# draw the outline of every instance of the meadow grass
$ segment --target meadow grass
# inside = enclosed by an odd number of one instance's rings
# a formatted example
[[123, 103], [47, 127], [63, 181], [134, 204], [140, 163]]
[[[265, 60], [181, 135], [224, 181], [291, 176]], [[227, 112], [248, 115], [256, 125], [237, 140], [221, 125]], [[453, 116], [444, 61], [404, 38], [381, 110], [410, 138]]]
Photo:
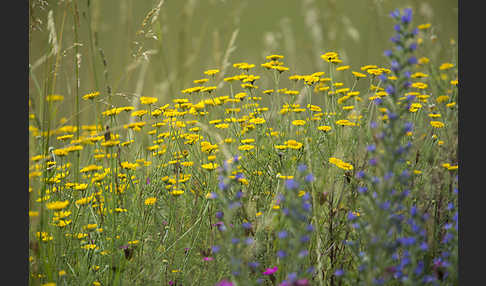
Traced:
[[[159, 39], [156, 45], [165, 45], [159, 19], [164, 12], [165, 1], [157, 1], [140, 20], [135, 32], [136, 44], [130, 65], [122, 71], [113, 71], [114, 57], [105, 53], [96, 36], [99, 6], [86, 10], [66, 0], [59, 15], [47, 14], [48, 41], [42, 58], [30, 65], [31, 91], [29, 95], [29, 280], [31, 285], [447, 285], [457, 285], [457, 203], [458, 181], [457, 72], [454, 43], [450, 42], [451, 56], [445, 61], [434, 55], [433, 25], [414, 23], [411, 10], [393, 10], [389, 15], [395, 26], [385, 27], [395, 32], [385, 52], [386, 64], [357, 65], [344, 61], [336, 50], [320, 50], [322, 31], [314, 30], [312, 71], [304, 72], [286, 63], [298, 61], [291, 37], [286, 48], [292, 55], [268, 53], [262, 61], [232, 61], [241, 27], [230, 29], [224, 38], [213, 37], [224, 48], [215, 52], [214, 66], [197, 65], [186, 49], [198, 49], [186, 43], [189, 25], [181, 27], [180, 54], [169, 60], [162, 50], [148, 49], [147, 38]], [[144, 88], [153, 77], [163, 75], [167, 78], [151, 93]], [[189, 1], [182, 14], [187, 24], [195, 12], [195, 2]], [[119, 90], [135, 77], [132, 93]], [[68, 87], [65, 95], [56, 93], [63, 78]], [[161, 63], [154, 76], [148, 66], [154, 62]], [[293, 27], [284, 21], [281, 25], [288, 35]], [[312, 28], [315, 20], [310, 14], [306, 24]], [[81, 33], [89, 33], [88, 40], [80, 43]], [[66, 47], [65, 37], [72, 38], [72, 46]], [[309, 12], [314, 1], [304, 1]], [[89, 80], [80, 74], [88, 68]], [[65, 25], [72, 25], [72, 32], [66, 32]]]

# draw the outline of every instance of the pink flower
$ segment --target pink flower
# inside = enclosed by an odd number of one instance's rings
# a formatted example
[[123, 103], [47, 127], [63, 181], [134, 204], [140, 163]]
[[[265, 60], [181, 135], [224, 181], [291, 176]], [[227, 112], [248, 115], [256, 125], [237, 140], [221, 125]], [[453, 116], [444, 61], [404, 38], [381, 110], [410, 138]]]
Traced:
[[271, 275], [275, 273], [278, 269], [278, 267], [276, 266], [272, 268], [267, 268], [263, 273], [263, 275]]
[[204, 257], [203, 260], [206, 261], [211, 261], [215, 258], [211, 257]]
[[222, 280], [215, 285], [216, 286], [233, 286], [232, 282], [229, 281], [225, 279], [223, 280]]

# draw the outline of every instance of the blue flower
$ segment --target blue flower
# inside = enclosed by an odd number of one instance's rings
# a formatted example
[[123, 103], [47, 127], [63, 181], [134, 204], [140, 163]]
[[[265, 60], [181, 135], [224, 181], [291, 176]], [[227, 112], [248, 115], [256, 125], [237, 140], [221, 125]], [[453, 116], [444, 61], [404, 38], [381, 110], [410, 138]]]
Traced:
[[281, 230], [278, 234], [278, 237], [281, 239], [283, 239], [287, 237], [288, 236], [288, 232], [284, 230], [282, 232]]
[[341, 269], [337, 269], [334, 273], [335, 276], [339, 276], [338, 277], [343, 275], [344, 273], [345, 272]]
[[384, 54], [386, 57], [391, 57], [392, 55], [392, 51], [390, 50], [386, 50], [385, 49]]
[[417, 44], [418, 43], [414, 42], [410, 44], [409, 48], [412, 52], [413, 51], [417, 49]]
[[392, 61], [390, 66], [392, 70], [396, 72], [400, 70], [400, 68], [401, 68], [399, 63], [397, 62], [399, 61], [393, 60]]
[[287, 179], [286, 181], [286, 185], [287, 189], [294, 190], [292, 189], [297, 189], [299, 185], [298, 182], [293, 179]]
[[390, 13], [390, 16], [393, 18], [397, 18], [400, 16], [400, 12], [399, 9], [396, 9]]
[[359, 188], [358, 186], [358, 192], [361, 193], [365, 193], [368, 189], [368, 188], [364, 186], [360, 186]]
[[304, 164], [300, 164], [298, 167], [298, 171], [300, 172], [304, 172], [307, 168], [308, 167]]
[[376, 149], [376, 145], [374, 144], [370, 144], [372, 145], [368, 145], [366, 149], [368, 152], [374, 152]]
[[212, 246], [212, 252], [214, 253], [218, 253], [220, 251], [221, 247], [217, 245], [213, 245], [215, 246]]
[[412, 56], [408, 59], [408, 63], [412, 65], [417, 64], [418, 62], [417, 58], [414, 56]]
[[393, 86], [392, 85], [388, 85], [385, 89], [386, 92], [391, 95], [395, 93], [395, 90]]
[[307, 176], [306, 174], [305, 181], [308, 183], [312, 182], [316, 179], [315, 178], [312, 174], [308, 174]]
[[412, 18], [412, 9], [410, 8], [405, 8], [403, 11], [404, 13], [401, 19], [402, 23], [407, 24], [411, 22]]

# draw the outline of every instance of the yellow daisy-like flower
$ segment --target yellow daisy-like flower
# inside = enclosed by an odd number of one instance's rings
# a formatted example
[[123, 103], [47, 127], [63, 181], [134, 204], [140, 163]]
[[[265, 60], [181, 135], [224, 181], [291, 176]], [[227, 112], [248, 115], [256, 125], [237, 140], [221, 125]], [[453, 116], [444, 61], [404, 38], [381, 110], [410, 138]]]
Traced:
[[301, 126], [305, 125], [306, 121], [304, 120], [293, 120], [292, 123], [292, 125], [297, 126]]
[[99, 96], [100, 92], [96, 91], [97, 92], [94, 92], [86, 94], [82, 97], [84, 100], [93, 99], [98, 96]]
[[150, 205], [154, 205], [157, 200], [157, 198], [155, 197], [150, 197], [146, 199], [144, 203], [144, 204], [148, 206]]
[[220, 166], [216, 163], [211, 162], [206, 164], [201, 165], [202, 168], [208, 170], [213, 170], [217, 168], [218, 167]]
[[68, 206], [69, 205], [69, 201], [67, 200], [63, 201], [56, 201], [48, 203], [46, 203], [46, 205], [47, 209], [54, 210], [60, 210]]
[[297, 149], [295, 150], [302, 148], [303, 144], [295, 140], [291, 139], [284, 142], [284, 143], [287, 147], [293, 149]]
[[131, 116], [136, 117], [141, 117], [149, 112], [146, 110], [138, 110], [133, 112], [132, 111]]
[[220, 70], [218, 69], [211, 69], [206, 71], [205, 70], [204, 74], [209, 75], [211, 76], [216, 74], [220, 72]]
[[330, 159], [329, 157], [329, 162], [334, 165], [344, 170], [352, 170], [353, 168], [354, 167], [350, 164], [345, 162], [340, 159], [332, 157]]
[[254, 149], [255, 147], [254, 145], [246, 144], [244, 145], [242, 145], [238, 147], [238, 150], [243, 151], [248, 151]]
[[317, 129], [324, 132], [329, 132], [332, 128], [329, 126], [324, 125], [322, 126], [318, 126]]
[[427, 24], [421, 24], [416, 27], [420, 30], [425, 30], [431, 27], [431, 24], [429, 23], [425, 23]]
[[356, 123], [350, 121], [346, 119], [341, 119], [343, 120], [339, 120], [335, 122], [337, 124], [343, 126], [356, 126]]
[[148, 105], [156, 103], [158, 100], [158, 98], [154, 97], [147, 97], [143, 96], [139, 98], [141, 99], [140, 100], [141, 104], [146, 104]]
[[321, 54], [321, 58], [328, 62], [332, 62], [331, 61], [336, 59], [338, 58], [338, 54], [335, 52], [328, 52], [326, 53], [322, 55]]
[[442, 128], [446, 125], [443, 122], [439, 121], [430, 121], [430, 125], [435, 128]]
[[271, 61], [282, 59], [285, 57], [281, 55], [274, 55], [276, 54], [267, 56], [266, 57], [267, 60], [273, 60]]
[[365, 78], [366, 76], [367, 75], [359, 72], [352, 71], [352, 73], [357, 79], [361, 78]]
[[439, 70], [447, 70], [452, 68], [453, 67], [455, 66], [451, 63], [446, 62], [446, 63], [441, 64], [441, 67], [440, 65]]

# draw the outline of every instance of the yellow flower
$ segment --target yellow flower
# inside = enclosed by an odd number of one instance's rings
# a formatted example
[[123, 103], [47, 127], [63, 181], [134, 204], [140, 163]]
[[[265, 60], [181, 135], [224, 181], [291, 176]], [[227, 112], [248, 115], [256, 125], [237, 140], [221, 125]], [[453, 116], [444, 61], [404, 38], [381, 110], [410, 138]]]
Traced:
[[255, 146], [247, 144], [246, 145], [242, 145], [238, 147], [238, 150], [243, 151], [247, 151], [251, 150], [255, 148]]
[[439, 103], [444, 102], [449, 100], [449, 96], [445, 95], [440, 95], [442, 96], [438, 96], [436, 100], [438, 104]]
[[352, 71], [352, 73], [357, 79], [366, 77], [366, 75], [362, 73], [358, 72]]
[[356, 123], [350, 121], [346, 119], [342, 119], [344, 120], [339, 120], [335, 122], [337, 124], [343, 126], [356, 126]]
[[430, 28], [431, 24], [429, 23], [425, 23], [427, 24], [422, 24], [418, 25], [418, 26], [417, 28], [421, 30], [424, 30]]
[[289, 148], [294, 149], [300, 149], [303, 145], [303, 144], [295, 140], [291, 139], [292, 140], [288, 140], [283, 143]]
[[285, 57], [281, 55], [277, 55], [276, 54], [267, 56], [266, 57], [267, 60], [273, 60], [271, 61], [278, 60], [283, 58]]
[[324, 125], [322, 126], [318, 126], [317, 129], [321, 131], [327, 132], [331, 130], [332, 128], [329, 126]]
[[326, 53], [322, 55], [321, 54], [321, 58], [328, 62], [331, 62], [333, 60], [338, 59], [338, 54], [335, 52], [328, 52]]
[[65, 97], [61, 95], [57, 95], [53, 94], [54, 95], [48, 95], [46, 98], [47, 101], [50, 102], [62, 101], [64, 98]]
[[435, 128], [443, 128], [445, 126], [443, 122], [437, 121], [430, 121], [430, 125]]
[[140, 96], [140, 100], [141, 104], [146, 104], [148, 105], [156, 103], [158, 100], [158, 98], [152, 97], [146, 97], [142, 96], [141, 98]]
[[99, 95], [101, 93], [97, 91], [98, 92], [94, 92], [86, 94], [82, 97], [84, 100], [93, 99]]
[[137, 110], [139, 111], [135, 111], [131, 113], [131, 116], [134, 117], [141, 117], [149, 112], [146, 110]]
[[354, 167], [350, 164], [345, 162], [340, 159], [332, 157], [330, 159], [329, 157], [329, 162], [340, 168], [344, 170], [352, 170], [353, 168]]
[[63, 201], [56, 201], [48, 203], [46, 203], [46, 205], [47, 209], [54, 210], [60, 210], [68, 206], [69, 205], [69, 201], [67, 200]]
[[341, 71], [349, 69], [351, 67], [348, 65], [344, 65], [346, 66], [341, 66], [336, 68], [337, 71]]
[[441, 64], [441, 67], [440, 65], [439, 70], [447, 70], [453, 67], [454, 65], [451, 63], [446, 62], [446, 63]]
[[293, 120], [292, 123], [292, 125], [297, 126], [301, 126], [305, 125], [306, 121], [304, 120]]
[[219, 165], [216, 163], [211, 162], [206, 164], [201, 165], [202, 168], [208, 170], [212, 170], [216, 169]]
[[146, 199], [144, 203], [146, 205], [154, 205], [157, 200], [157, 198], [155, 197], [150, 197]]
[[425, 83], [421, 82], [415, 82], [414, 84], [413, 82], [411, 86], [415, 88], [421, 89], [425, 89], [429, 86]]
[[427, 64], [430, 60], [426, 57], [422, 57], [418, 59], [418, 64]]
[[203, 74], [209, 75], [211, 76], [216, 74], [220, 72], [219, 69], [211, 69], [203, 72], [205, 73]]
[[202, 78], [204, 79], [194, 80], [193, 83], [198, 84], [204, 83], [210, 80], [206, 78]]

